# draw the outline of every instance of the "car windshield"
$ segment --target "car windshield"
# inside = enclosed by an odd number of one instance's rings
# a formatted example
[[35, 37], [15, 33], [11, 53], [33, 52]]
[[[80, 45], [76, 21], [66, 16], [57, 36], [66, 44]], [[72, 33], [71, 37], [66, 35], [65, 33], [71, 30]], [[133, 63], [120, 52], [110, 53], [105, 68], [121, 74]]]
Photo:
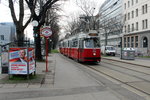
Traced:
[[115, 50], [114, 47], [106, 47], [106, 50]]
[[87, 38], [89, 39], [85, 39], [85, 47], [88, 48], [99, 48], [100, 47], [100, 43], [98, 38]]

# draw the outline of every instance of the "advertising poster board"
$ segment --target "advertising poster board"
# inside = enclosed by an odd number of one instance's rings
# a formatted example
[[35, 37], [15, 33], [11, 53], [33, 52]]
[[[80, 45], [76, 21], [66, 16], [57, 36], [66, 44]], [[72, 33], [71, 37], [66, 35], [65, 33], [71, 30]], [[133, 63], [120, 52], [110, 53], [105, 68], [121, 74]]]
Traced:
[[4, 74], [8, 73], [9, 59], [9, 52], [8, 54], [9, 46], [7, 45], [3, 46], [1, 46], [1, 61], [0, 59], [1, 63], [0, 62], [1, 69], [0, 70], [2, 74]]
[[[0, 75], [2, 72], [2, 67], [0, 62]], [[1, 61], [1, 56], [0, 59]]]
[[28, 48], [29, 56], [29, 74], [33, 73], [35, 70], [35, 55], [34, 48]]
[[8, 59], [8, 52], [2, 52], [1, 55], [1, 62], [2, 66], [8, 66], [8, 62], [9, 64]]
[[27, 48], [10, 48], [9, 51], [9, 74], [28, 74], [27, 67]]

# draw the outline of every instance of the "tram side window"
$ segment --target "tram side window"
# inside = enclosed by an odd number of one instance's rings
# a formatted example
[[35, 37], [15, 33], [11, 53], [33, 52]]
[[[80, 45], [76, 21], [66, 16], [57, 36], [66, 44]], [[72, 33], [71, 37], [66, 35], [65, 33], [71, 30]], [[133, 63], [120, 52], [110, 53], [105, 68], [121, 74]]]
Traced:
[[72, 47], [77, 47], [78, 45], [78, 41], [76, 40], [72, 42]]
[[83, 40], [79, 40], [79, 48], [83, 48]]

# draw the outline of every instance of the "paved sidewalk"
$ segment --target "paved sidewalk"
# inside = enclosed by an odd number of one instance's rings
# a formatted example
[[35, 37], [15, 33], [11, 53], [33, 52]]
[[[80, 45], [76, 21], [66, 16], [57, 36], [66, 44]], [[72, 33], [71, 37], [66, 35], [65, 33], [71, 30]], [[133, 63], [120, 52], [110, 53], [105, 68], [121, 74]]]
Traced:
[[106, 57], [102, 57], [102, 59], [105, 59], [118, 61], [127, 63], [137, 65], [148, 67], [150, 67], [150, 60], [146, 59], [147, 60], [140, 58], [142, 59], [135, 58], [135, 60], [128, 60], [120, 59], [120, 57], [117, 57], [110, 56]]
[[[46, 67], [46, 66], [45, 62], [37, 62], [36, 72], [37, 78], [32, 80], [20, 82], [9, 82], [9, 78], [8, 80], [9, 75], [7, 74], [0, 74], [0, 88], [48, 88], [53, 87], [54, 81], [54, 76], [55, 72], [54, 74], [55, 70], [54, 72], [55, 68], [55, 58], [53, 54], [50, 54], [48, 58], [48, 70], [50, 71], [46, 72], [45, 73]], [[6, 82], [4, 81], [5, 79], [6, 81]]]

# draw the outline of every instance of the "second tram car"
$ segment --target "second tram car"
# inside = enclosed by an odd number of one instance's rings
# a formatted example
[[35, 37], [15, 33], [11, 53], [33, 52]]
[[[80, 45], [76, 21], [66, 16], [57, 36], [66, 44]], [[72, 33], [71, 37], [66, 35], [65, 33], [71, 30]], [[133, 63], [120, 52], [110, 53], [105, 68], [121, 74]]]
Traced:
[[60, 53], [62, 53], [64, 55], [74, 59], [80, 62], [100, 62], [101, 60], [101, 53], [100, 46], [99, 37], [97, 33], [93, 33], [85, 34], [81, 33], [83, 34], [79, 34], [70, 38], [66, 39], [62, 41], [61, 41], [59, 49], [60, 49]]

